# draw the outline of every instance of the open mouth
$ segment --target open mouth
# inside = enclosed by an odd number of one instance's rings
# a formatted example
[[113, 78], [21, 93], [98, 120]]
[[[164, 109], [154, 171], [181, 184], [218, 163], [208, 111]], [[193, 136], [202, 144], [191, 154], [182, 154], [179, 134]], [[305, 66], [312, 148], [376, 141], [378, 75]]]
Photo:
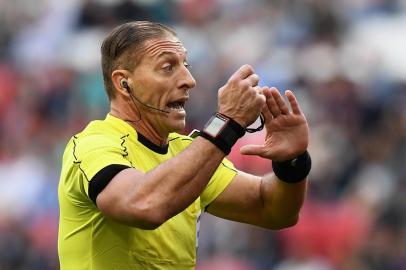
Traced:
[[187, 98], [183, 98], [175, 101], [170, 102], [166, 105], [170, 110], [175, 111], [184, 111], [184, 107], [187, 100]]

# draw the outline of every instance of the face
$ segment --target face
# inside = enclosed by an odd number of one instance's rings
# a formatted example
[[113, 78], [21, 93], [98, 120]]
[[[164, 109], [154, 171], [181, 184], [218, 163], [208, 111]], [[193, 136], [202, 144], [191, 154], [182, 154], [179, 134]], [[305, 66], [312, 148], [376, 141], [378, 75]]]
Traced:
[[140, 57], [140, 61], [128, 79], [134, 95], [144, 103], [156, 108], [170, 112], [168, 113], [159, 112], [141, 105], [142, 104], [136, 104], [142, 115], [142, 121], [145, 121], [155, 129], [158, 133], [165, 134], [172, 132], [179, 132], [185, 128], [185, 121], [186, 113], [183, 107], [189, 98], [189, 90], [193, 88], [196, 83], [189, 70], [189, 66], [187, 60], [187, 52], [178, 38], [169, 34], [162, 37], [146, 41], [143, 48], [139, 53]]

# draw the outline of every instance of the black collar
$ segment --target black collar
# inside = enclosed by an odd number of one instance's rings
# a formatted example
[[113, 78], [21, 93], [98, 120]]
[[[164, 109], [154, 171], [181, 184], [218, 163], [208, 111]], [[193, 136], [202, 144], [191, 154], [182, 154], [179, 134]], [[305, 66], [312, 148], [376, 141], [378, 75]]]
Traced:
[[136, 133], [138, 134], [138, 141], [151, 150], [159, 154], [167, 154], [168, 150], [169, 144], [163, 145], [165, 146], [160, 146], [155, 144], [149, 140], [144, 136], [140, 133]]

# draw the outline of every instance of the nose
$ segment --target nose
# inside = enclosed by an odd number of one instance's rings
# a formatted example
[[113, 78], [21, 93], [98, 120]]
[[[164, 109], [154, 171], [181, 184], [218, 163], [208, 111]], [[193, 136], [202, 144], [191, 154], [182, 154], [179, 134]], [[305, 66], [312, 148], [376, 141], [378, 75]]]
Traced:
[[182, 72], [182, 77], [180, 81], [180, 88], [185, 89], [191, 89], [195, 87], [196, 85], [196, 81], [192, 75], [189, 69], [185, 67], [183, 67], [184, 72]]

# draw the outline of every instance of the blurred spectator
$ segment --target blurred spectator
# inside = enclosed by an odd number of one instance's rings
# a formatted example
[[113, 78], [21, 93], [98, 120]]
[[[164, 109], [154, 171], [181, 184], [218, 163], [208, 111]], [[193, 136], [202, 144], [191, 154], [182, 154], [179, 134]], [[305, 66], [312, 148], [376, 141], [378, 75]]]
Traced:
[[[0, 269], [58, 269], [56, 241], [58, 215], [57, 190], [62, 150], [71, 135], [84, 127], [90, 119], [103, 118], [108, 111], [100, 69], [100, 42], [104, 35], [117, 24], [131, 20], [157, 20], [174, 26], [187, 48], [193, 73], [198, 82], [186, 107], [194, 109], [188, 115], [188, 126], [186, 132], [201, 127], [216, 108], [217, 90], [240, 64], [250, 63], [261, 76], [261, 85], [278, 86], [281, 90], [293, 88], [302, 104], [310, 125], [313, 166], [308, 198], [299, 223], [292, 229], [275, 232], [203, 216], [197, 269], [356, 270], [406, 270], [406, 105], [406, 3], [401, 0], [280, 1], [206, 0], [152, 0], [94, 0], [78, 1], [45, 0], [37, 1], [0, 1], [0, 185]], [[271, 171], [271, 164], [259, 158], [239, 155], [239, 147], [248, 143], [261, 143], [264, 133], [249, 134], [237, 143], [229, 157], [239, 168], [259, 175]]]

